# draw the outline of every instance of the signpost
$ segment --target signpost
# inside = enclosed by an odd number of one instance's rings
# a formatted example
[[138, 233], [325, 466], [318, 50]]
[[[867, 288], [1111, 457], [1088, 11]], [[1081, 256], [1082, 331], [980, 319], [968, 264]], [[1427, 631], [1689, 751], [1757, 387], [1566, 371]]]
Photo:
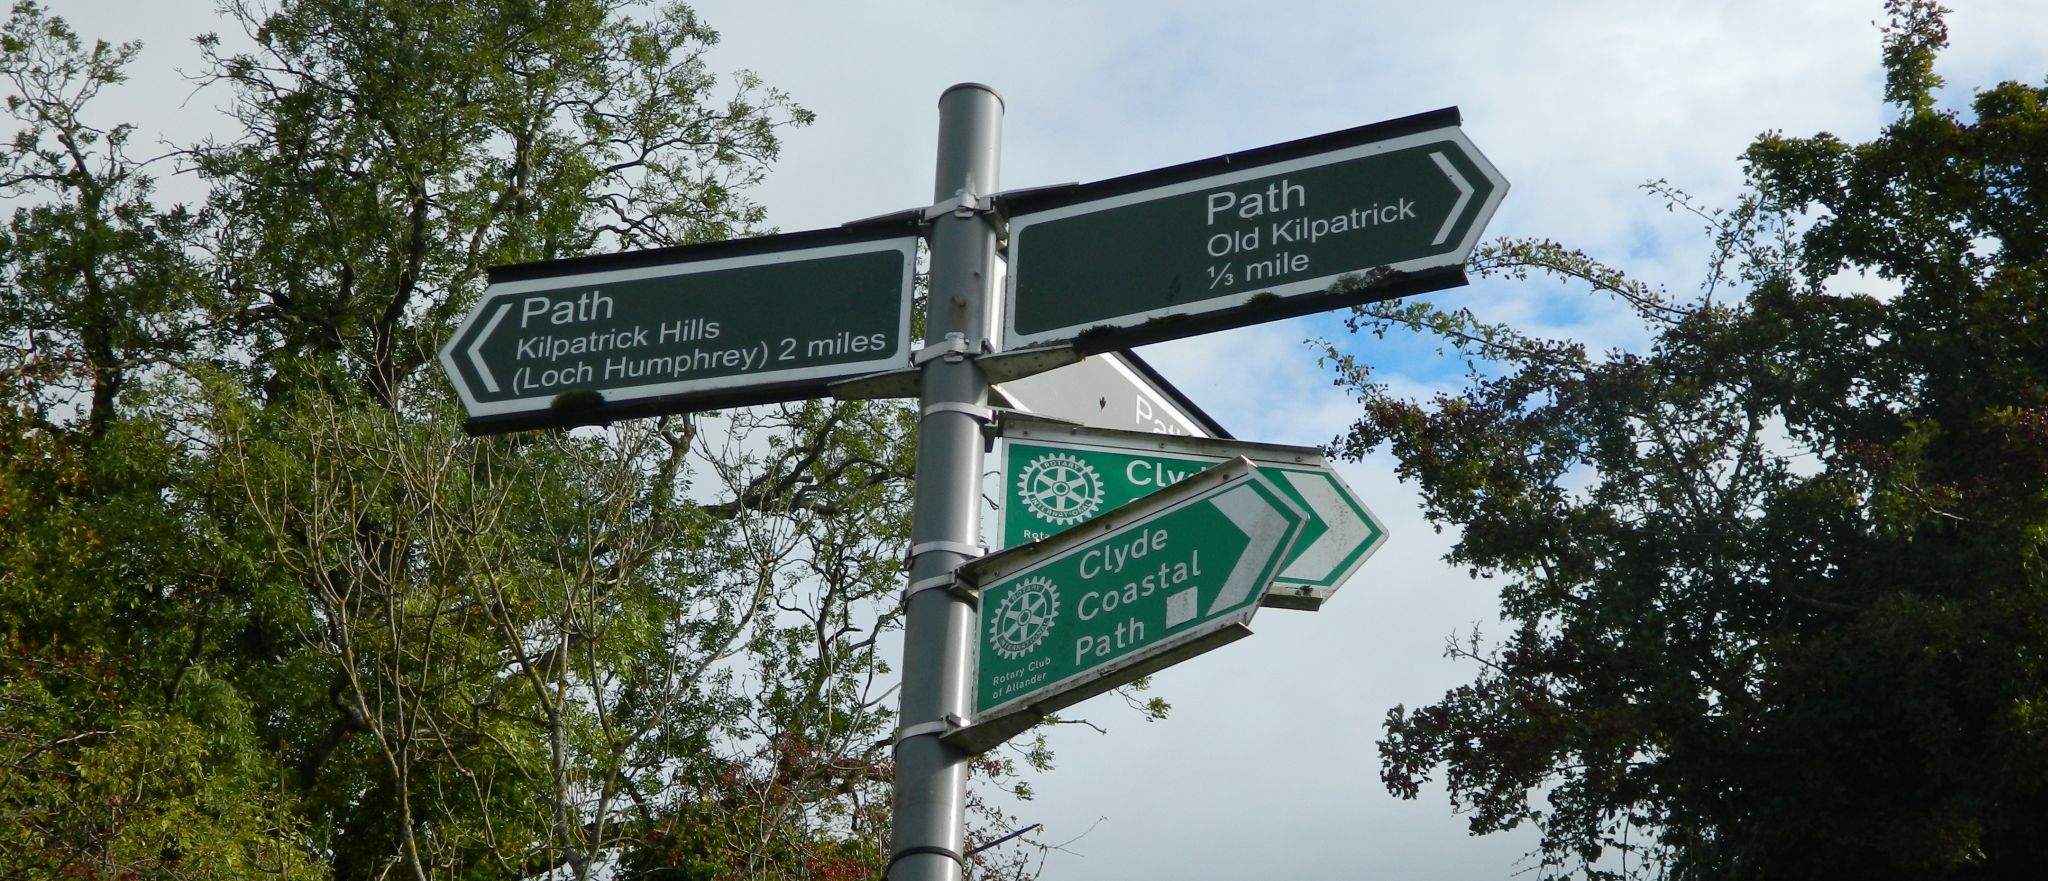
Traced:
[[831, 230], [492, 269], [482, 299], [439, 355], [465, 406], [473, 434], [601, 422], [627, 417], [822, 396], [826, 382], [902, 365], [909, 352], [911, 284], [916, 238], [899, 229]]
[[966, 565], [956, 575], [979, 588], [980, 604], [972, 725], [946, 736], [948, 741], [968, 749], [986, 749], [1059, 709], [1246, 635], [1261, 595], [1299, 535], [1306, 516], [1248, 460], [1238, 458], [1037, 545], [1016, 548]]
[[1266, 607], [1318, 610], [1386, 540], [1386, 529], [1315, 448], [1215, 440], [1097, 429], [1007, 418], [1001, 423], [1005, 459], [1000, 534], [1004, 548], [1044, 539], [1082, 520], [1175, 485], [1212, 466], [1241, 456], [1250, 459], [1307, 517], [1302, 536], [1262, 601]]
[[[1463, 265], [1508, 185], [1461, 133], [1455, 108], [1087, 185], [996, 194], [1002, 99], [971, 82], [942, 94], [934, 205], [836, 229], [491, 269], [487, 290], [439, 355], [476, 435], [818, 397], [918, 396], [919, 422], [904, 610], [889, 878], [904, 881], [960, 879], [968, 760], [1071, 704], [1245, 636], [1260, 605], [1315, 609], [1381, 544], [1386, 531], [1313, 449], [1239, 443], [1134, 356], [1087, 359], [1060, 376], [1027, 377], [1089, 354], [1465, 283]], [[1006, 551], [981, 557], [981, 477], [993, 379], [997, 401], [1106, 428], [1006, 423]], [[920, 237], [931, 246], [924, 348], [911, 355], [912, 273]], [[999, 249], [1007, 231], [1009, 260], [999, 348], [992, 340]]]
[[1463, 135], [1454, 108], [1093, 184], [1019, 195], [1010, 201], [1009, 293], [1004, 314], [1004, 350], [1073, 342], [1088, 352], [1157, 341], [1464, 284], [1463, 265], [1508, 187], [1506, 181]]
[[1114, 351], [1088, 357], [1077, 363], [1000, 384], [992, 390], [1015, 408], [1031, 413], [1096, 427], [1209, 438], [1228, 438], [1233, 436], [1137, 356], [1129, 351]]

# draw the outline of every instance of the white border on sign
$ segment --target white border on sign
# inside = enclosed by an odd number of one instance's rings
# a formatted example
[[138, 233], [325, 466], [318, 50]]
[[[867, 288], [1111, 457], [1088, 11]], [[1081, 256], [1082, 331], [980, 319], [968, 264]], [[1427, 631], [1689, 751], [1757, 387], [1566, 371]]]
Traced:
[[[1463, 265], [1510, 186], [1456, 125], [1422, 132], [1207, 177], [1012, 217], [1010, 227], [1010, 263], [1021, 262], [1023, 231], [1033, 225], [1317, 167], [1343, 162], [1445, 140], [1456, 142], [1493, 186], [1493, 191], [1480, 206], [1466, 235], [1448, 252], [1387, 265], [1399, 273]], [[1006, 351], [1072, 339], [1086, 329], [1102, 326], [1127, 327], [1170, 316], [1203, 314], [1242, 306], [1268, 295], [1286, 296], [1321, 292], [1350, 270], [1292, 282], [1235, 296], [1226, 296], [1102, 320], [1079, 323], [1032, 334], [1016, 332], [1016, 272], [1011, 273], [1005, 284], [1002, 349]]]
[[602, 390], [606, 403], [630, 403], [642, 399], [820, 379], [831, 379], [892, 369], [904, 365], [909, 357], [913, 280], [918, 237], [912, 236], [681, 263], [529, 279], [490, 285], [438, 355], [470, 418], [548, 410], [558, 393], [486, 402], [478, 401], [457, 365], [457, 344], [499, 301], [535, 291], [682, 276], [750, 267], [794, 263], [894, 250], [904, 258], [904, 268], [899, 296], [898, 346], [871, 359], [736, 375], [682, 380]]
[[1177, 460], [1218, 464], [1240, 456], [1250, 459], [1258, 468], [1276, 475], [1303, 475], [1328, 482], [1341, 499], [1358, 507], [1360, 516], [1378, 533], [1346, 565], [1309, 579], [1287, 566], [1275, 574], [1275, 586], [1268, 591], [1285, 595], [1302, 586], [1334, 595], [1387, 541], [1390, 531], [1384, 520], [1374, 513], [1365, 499], [1345, 482], [1318, 449], [1211, 439], [1186, 439], [1182, 436], [1149, 435], [1145, 437], [1174, 438], [1179, 442], [1142, 447], [1117, 444], [1113, 439], [1083, 435], [1059, 437], [1062, 426], [1047, 426], [1037, 436], [1003, 437], [1000, 461], [1003, 481], [994, 497], [999, 498], [996, 540], [1007, 538], [1011, 513], [1010, 495], [1015, 485], [1008, 469], [1014, 444], [1045, 449], [1086, 452], [1135, 457], [1158, 456]]
[[[1274, 554], [1284, 558], [1298, 538], [1308, 516], [1247, 460], [1241, 469], [1228, 463], [1176, 485], [1185, 495], [1171, 499], [1173, 487], [1085, 523], [1095, 535], [1060, 547], [1018, 553], [1016, 563], [1003, 566], [1004, 572], [982, 574], [978, 597], [991, 587], [1014, 582], [1095, 547], [1101, 535], [1121, 535], [1197, 504], [1205, 503], [1248, 482], [1260, 485], [1260, 496], [1277, 512], [1284, 511], [1297, 520]], [[1246, 604], [1132, 652], [1008, 698], [988, 708], [972, 710], [976, 722], [995, 718], [1020, 707], [1045, 702], [1049, 697], [1069, 692], [1088, 682], [1123, 671], [1228, 626], [1249, 623], [1262, 604], [1265, 587], [1261, 585], [1250, 590], [1251, 600]], [[981, 699], [980, 662], [987, 604], [976, 613], [976, 637], [970, 665], [970, 708]], [[1159, 506], [1126, 517], [1123, 512], [1149, 503]], [[1280, 564], [1276, 558], [1268, 564], [1276, 574]]]

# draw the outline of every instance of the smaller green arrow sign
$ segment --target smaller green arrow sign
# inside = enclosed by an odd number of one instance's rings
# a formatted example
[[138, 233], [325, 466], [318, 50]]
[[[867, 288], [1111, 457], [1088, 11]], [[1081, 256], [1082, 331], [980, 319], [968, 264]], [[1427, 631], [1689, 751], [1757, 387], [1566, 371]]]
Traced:
[[960, 580], [980, 586], [980, 609], [973, 733], [948, 737], [955, 744], [984, 749], [1055, 710], [1243, 636], [1265, 588], [1301, 532], [1305, 515], [1249, 461], [1240, 458], [1041, 543], [986, 557], [960, 569]]
[[1083, 519], [1149, 495], [1239, 455], [1251, 459], [1276, 486], [1309, 515], [1301, 537], [1263, 601], [1266, 606], [1311, 610], [1319, 608], [1385, 542], [1386, 530], [1358, 496], [1339, 477], [1315, 448], [1183, 437], [1093, 428], [1006, 417], [1002, 425], [1005, 467], [1001, 537], [1005, 548], [1042, 540]]

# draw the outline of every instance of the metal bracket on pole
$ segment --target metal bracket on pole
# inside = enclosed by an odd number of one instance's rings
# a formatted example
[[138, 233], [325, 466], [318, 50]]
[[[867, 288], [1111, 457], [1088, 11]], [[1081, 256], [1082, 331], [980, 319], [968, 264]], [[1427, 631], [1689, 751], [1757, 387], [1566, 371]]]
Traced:
[[[1083, 357], [1071, 346], [1048, 347], [995, 354], [992, 341], [982, 340], [978, 349], [963, 336], [955, 343], [950, 333], [946, 341], [922, 347], [911, 352], [911, 367], [861, 376], [832, 383], [828, 387], [834, 396], [846, 400], [917, 397], [923, 363], [939, 358], [958, 359], [973, 357], [990, 383], [1006, 382], [1082, 361]], [[1000, 399], [1000, 389], [991, 389], [991, 394]]]
[[[929, 344], [911, 353], [911, 361], [914, 366], [920, 366], [932, 360], [943, 357], [950, 362], [956, 362], [980, 354], [980, 349], [968, 343], [964, 335], [956, 332], [947, 334], [943, 341]], [[988, 347], [985, 342], [981, 348]]]
[[949, 573], [944, 575], [936, 576], [918, 581], [907, 586], [903, 592], [904, 599], [929, 589], [950, 589], [956, 584], [956, 578]]
[[955, 191], [953, 196], [924, 209], [920, 217], [921, 227], [928, 235], [934, 221], [947, 216], [970, 219], [979, 217], [995, 231], [998, 239], [998, 250], [1006, 249], [1007, 231], [1007, 215], [1001, 210], [996, 196], [975, 194], [971, 189], [964, 188]]
[[954, 196], [924, 209], [922, 217], [926, 224], [948, 214], [963, 218], [970, 218], [978, 215], [992, 216], [995, 210], [995, 197], [977, 195], [964, 188], [956, 191]]
[[896, 730], [893, 740], [897, 745], [912, 737], [938, 734], [943, 734], [963, 728], [968, 725], [968, 721], [957, 714], [948, 714], [940, 719], [901, 726]]
[[984, 424], [982, 429], [984, 452], [993, 452], [996, 442], [1003, 437], [1002, 426], [1005, 420], [1011, 419], [1013, 414], [1023, 412], [1003, 407], [991, 408], [996, 416], [993, 420]]
[[912, 545], [907, 556], [911, 561], [927, 552], [940, 551], [953, 553], [972, 558], [977, 558], [988, 554], [988, 549], [981, 545], [947, 541], [932, 541]]
[[[989, 552], [987, 547], [981, 545], [947, 541], [932, 541], [912, 545], [903, 561], [903, 568], [907, 571], [912, 568], [917, 558], [926, 553], [937, 551], [949, 552], [970, 558], [978, 558], [985, 555]], [[949, 573], [948, 578], [952, 577]]]
[[920, 411], [923, 418], [942, 412], [955, 412], [964, 414], [985, 425], [989, 424], [995, 419], [996, 411], [990, 407], [958, 402], [937, 402], [926, 406]]
[[979, 608], [979, 593], [970, 585], [958, 580], [950, 574], [920, 580], [909, 585], [901, 592], [900, 602], [906, 606], [914, 596], [928, 590], [944, 590], [956, 597], [966, 600], [975, 608]]
[[895, 864], [902, 859], [909, 856], [926, 854], [942, 856], [952, 860], [956, 863], [964, 865], [965, 859], [962, 855], [950, 849], [936, 846], [917, 846], [894, 854], [891, 858], [885, 872], [892, 870]]

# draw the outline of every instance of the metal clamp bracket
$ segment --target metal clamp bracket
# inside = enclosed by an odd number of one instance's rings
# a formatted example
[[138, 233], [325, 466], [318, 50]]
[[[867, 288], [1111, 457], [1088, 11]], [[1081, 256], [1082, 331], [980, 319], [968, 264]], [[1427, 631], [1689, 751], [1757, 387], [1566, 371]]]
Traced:
[[938, 589], [952, 590], [956, 585], [956, 580], [952, 573], [941, 575], [919, 580], [908, 585], [902, 593], [903, 600], [907, 602], [910, 597], [927, 590]]
[[940, 412], [955, 412], [965, 414], [982, 424], [987, 425], [995, 419], [996, 411], [990, 407], [958, 402], [937, 402], [925, 406], [921, 411], [921, 417], [928, 417]]
[[885, 874], [892, 871], [895, 864], [899, 861], [910, 856], [927, 854], [945, 857], [964, 866], [965, 858], [959, 853], [947, 848], [936, 846], [917, 846], [895, 853], [890, 859], [888, 864], [885, 868]]
[[923, 221], [928, 223], [948, 214], [958, 217], [969, 218], [979, 215], [989, 215], [995, 212], [995, 200], [993, 196], [977, 195], [964, 188], [956, 191], [954, 196], [924, 209], [922, 216]]
[[[957, 362], [965, 358], [979, 354], [978, 348], [967, 341], [964, 334], [955, 332], [947, 334], [942, 341], [931, 343], [911, 353], [911, 363], [915, 366], [920, 366], [932, 360], [943, 357], [950, 362]], [[985, 342], [981, 348], [988, 348]]]
[[959, 715], [950, 713], [937, 720], [901, 726], [895, 732], [894, 743], [899, 745], [906, 740], [913, 737], [937, 734], [943, 734], [966, 727], [969, 722]]
[[948, 541], [931, 541], [912, 545], [907, 556], [911, 561], [928, 552], [941, 551], [953, 553], [972, 558], [977, 558], [988, 554], [988, 549], [982, 545]]
[[973, 586], [956, 578], [951, 573], [918, 580], [909, 585], [901, 592], [900, 601], [906, 606], [915, 595], [931, 590], [944, 590], [956, 598], [967, 601], [971, 607], [978, 608], [980, 596]]

